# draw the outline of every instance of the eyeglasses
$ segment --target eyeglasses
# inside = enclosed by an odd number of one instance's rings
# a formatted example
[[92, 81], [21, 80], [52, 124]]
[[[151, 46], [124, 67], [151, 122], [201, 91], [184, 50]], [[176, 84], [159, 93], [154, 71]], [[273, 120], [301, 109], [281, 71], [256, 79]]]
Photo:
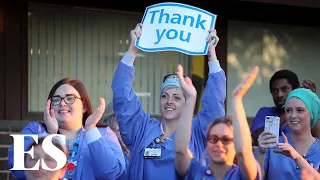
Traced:
[[221, 141], [223, 145], [227, 145], [232, 143], [233, 142], [233, 138], [232, 138], [225, 136], [219, 137], [215, 135], [211, 135], [207, 137], [207, 141], [208, 141], [213, 144], [217, 144], [219, 140], [220, 141]]
[[68, 94], [64, 97], [57, 96], [53, 96], [49, 99], [51, 100], [51, 104], [57, 106], [58, 104], [59, 106], [62, 100], [63, 99], [66, 104], [72, 104], [74, 103], [76, 99], [82, 99], [80, 98], [75, 95], [71, 94]]

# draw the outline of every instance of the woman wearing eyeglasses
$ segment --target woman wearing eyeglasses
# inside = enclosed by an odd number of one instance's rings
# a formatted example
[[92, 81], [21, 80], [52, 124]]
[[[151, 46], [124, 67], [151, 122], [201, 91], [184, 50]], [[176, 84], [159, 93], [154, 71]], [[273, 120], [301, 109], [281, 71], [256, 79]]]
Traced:
[[276, 143], [275, 135], [269, 132], [262, 132], [258, 139], [259, 147], [256, 153], [256, 157], [263, 168], [265, 179], [271, 180], [275, 179], [280, 180], [284, 180], [291, 179], [289, 180], [299, 179], [301, 175], [301, 169], [305, 170], [319, 179], [320, 151], [320, 141], [311, 135], [311, 129], [316, 123], [320, 114], [320, 101], [317, 95], [309, 89], [299, 88], [290, 92], [285, 103], [285, 111], [286, 123], [291, 130], [291, 132], [286, 134], [282, 133], [282, 137], [279, 138], [279, 143]]
[[[142, 25], [137, 23], [136, 28], [130, 32], [131, 38], [131, 43], [127, 53], [119, 63], [115, 73], [112, 85], [113, 93], [113, 106], [114, 112], [118, 120], [122, 138], [124, 142], [130, 150], [131, 160], [127, 179], [150, 179], [154, 180], [175, 179], [176, 174], [174, 163], [174, 146], [175, 128], [186, 103], [186, 99], [184, 94], [180, 87], [180, 82], [176, 75], [171, 75], [165, 78], [164, 82], [160, 87], [159, 101], [160, 107], [161, 119], [150, 118], [150, 115], [145, 112], [132, 87], [134, 79], [134, 62], [135, 56], [138, 50], [135, 46], [136, 38], [140, 38]], [[209, 76], [205, 90], [202, 99], [202, 108], [193, 121], [192, 134], [190, 148], [193, 153], [198, 160], [206, 146], [205, 139], [207, 126], [212, 121], [225, 115], [224, 108], [224, 103], [226, 95], [226, 79], [224, 71], [221, 68], [216, 56], [215, 49], [218, 39], [215, 30], [211, 30], [208, 35], [207, 42], [209, 46], [208, 64], [209, 68]]]
[[[206, 140], [208, 153], [210, 161], [209, 165], [205, 167], [196, 159], [193, 156], [189, 149], [189, 144], [191, 135], [192, 123], [192, 114], [195, 104], [197, 93], [190, 79], [188, 78], [184, 79], [180, 69], [178, 73], [182, 88], [187, 100], [183, 112], [177, 125], [175, 141], [175, 161], [176, 169], [180, 177], [187, 179], [201, 180], [205, 179], [230, 180], [247, 180], [260, 179], [260, 167], [255, 159], [252, 151], [251, 136], [242, 101], [242, 98], [253, 82], [258, 72], [257, 66], [251, 73], [233, 92], [232, 101], [233, 99], [233, 121], [228, 117], [219, 118], [208, 126]], [[237, 165], [233, 163], [236, 157], [237, 161]]]
[[[100, 97], [100, 104], [96, 111], [93, 112], [91, 103], [84, 85], [80, 81], [67, 78], [61, 80], [54, 85], [49, 94], [44, 113], [44, 123], [33, 122], [29, 124], [22, 130], [21, 134], [61, 134], [66, 136], [69, 155], [65, 180], [96, 179], [116, 179], [125, 171], [125, 163], [122, 151], [117, 138], [113, 131], [109, 128], [98, 128], [97, 125], [103, 114], [105, 109], [105, 100]], [[9, 168], [13, 168], [13, 145], [9, 150], [8, 160]], [[25, 179], [24, 171], [12, 171], [13, 176], [18, 179]], [[25, 149], [32, 143], [31, 137], [25, 139]]]

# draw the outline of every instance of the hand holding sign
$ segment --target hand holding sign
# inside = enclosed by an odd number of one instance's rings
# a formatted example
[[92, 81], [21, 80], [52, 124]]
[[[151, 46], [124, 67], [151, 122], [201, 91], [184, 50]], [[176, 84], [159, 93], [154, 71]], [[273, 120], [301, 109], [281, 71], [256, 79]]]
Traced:
[[217, 59], [215, 48], [217, 45], [219, 40], [219, 36], [218, 38], [217, 33], [215, 29], [208, 30], [209, 34], [206, 40], [209, 44], [208, 55], [207, 53], [209, 60], [210, 61], [218, 60]]
[[136, 39], [141, 37], [142, 33], [142, 26], [144, 26], [140, 23], [138, 23], [135, 28], [136, 29], [131, 30], [130, 33], [131, 42], [129, 47], [128, 52], [133, 55], [135, 55], [137, 53], [138, 49], [135, 45], [136, 41]]
[[206, 38], [207, 43], [210, 43], [209, 47], [210, 46], [212, 47], [215, 48], [219, 40], [218, 35], [217, 37], [217, 33], [215, 29], [211, 29], [207, 32], [209, 32], [207, 39]]

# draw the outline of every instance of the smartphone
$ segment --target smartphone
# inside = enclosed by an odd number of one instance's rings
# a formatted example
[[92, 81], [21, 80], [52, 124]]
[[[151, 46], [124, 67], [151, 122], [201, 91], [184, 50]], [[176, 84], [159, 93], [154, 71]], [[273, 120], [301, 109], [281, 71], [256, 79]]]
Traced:
[[[267, 131], [272, 133], [276, 135], [277, 136], [276, 139], [276, 143], [278, 143], [279, 136], [280, 122], [280, 117], [276, 116], [266, 116], [265, 119], [265, 127], [264, 131]], [[275, 143], [274, 145], [276, 145]]]

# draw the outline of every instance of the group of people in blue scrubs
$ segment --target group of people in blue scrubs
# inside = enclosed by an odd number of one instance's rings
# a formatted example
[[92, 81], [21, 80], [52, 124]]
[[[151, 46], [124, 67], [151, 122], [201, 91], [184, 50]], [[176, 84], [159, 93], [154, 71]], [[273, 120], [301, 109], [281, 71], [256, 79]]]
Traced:
[[[44, 123], [32, 122], [23, 129], [21, 134], [36, 134], [44, 136], [51, 134], [61, 134], [66, 136], [67, 162], [64, 168], [65, 176], [61, 175], [61, 171], [52, 172], [48, 173], [41, 168], [30, 175], [27, 171], [11, 170], [13, 176], [18, 179], [34, 179], [93, 180], [112, 179], [145, 180], [182, 179], [250, 180], [263, 179], [288, 179], [319, 178], [320, 150], [320, 144], [318, 139], [312, 135], [311, 130], [316, 124], [320, 113], [320, 100], [311, 90], [303, 88], [297, 88], [289, 93], [284, 102], [284, 113], [289, 132], [282, 133], [279, 143], [275, 143], [274, 134], [262, 130], [257, 139], [258, 147], [255, 152], [253, 147], [252, 132], [249, 127], [242, 99], [254, 81], [259, 71], [258, 66], [235, 88], [232, 94], [232, 117], [225, 116], [226, 83], [226, 76], [217, 58], [215, 49], [219, 39], [215, 30], [209, 30], [208, 36], [206, 40], [209, 45], [208, 54], [208, 63], [209, 71], [208, 78], [202, 98], [202, 107], [197, 116], [193, 117], [197, 94], [190, 78], [184, 76], [183, 67], [178, 65], [176, 73], [165, 76], [161, 85], [159, 97], [161, 119], [151, 118], [149, 114], [145, 112], [132, 87], [135, 72], [134, 63], [138, 49], [135, 45], [135, 40], [142, 35], [142, 24], [139, 23], [130, 33], [131, 40], [129, 48], [124, 56], [119, 62], [112, 81], [114, 119], [117, 119], [121, 138], [130, 153], [130, 157], [125, 158], [123, 149], [115, 132], [118, 128], [109, 126], [105, 127], [99, 123], [106, 109], [105, 100], [101, 97], [98, 109], [94, 112], [86, 89], [80, 81], [67, 78], [56, 83], [52, 88], [48, 96], [44, 114]], [[14, 147], [9, 148], [9, 168], [14, 167]], [[25, 150], [29, 149], [34, 142], [32, 138], [25, 138]], [[30, 159], [27, 154], [25, 159]]]

